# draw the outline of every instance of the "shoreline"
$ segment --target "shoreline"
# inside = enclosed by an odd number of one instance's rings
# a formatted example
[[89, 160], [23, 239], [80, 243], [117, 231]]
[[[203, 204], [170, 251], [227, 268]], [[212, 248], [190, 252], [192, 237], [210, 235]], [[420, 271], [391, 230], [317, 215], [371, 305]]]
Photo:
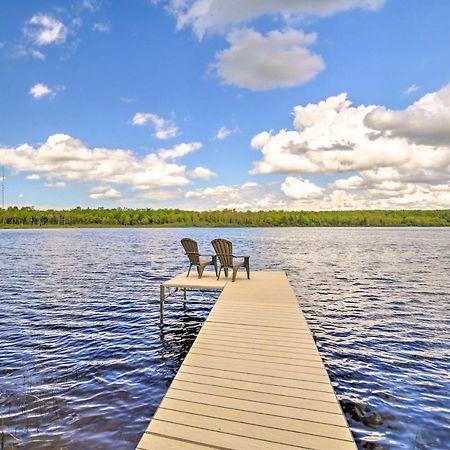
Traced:
[[154, 209], [148, 208], [134, 209], [112, 208], [76, 208], [68, 210], [37, 210], [32, 207], [10, 207], [0, 210], [0, 229], [23, 228], [123, 228], [131, 227], [154, 228], [183, 228], [187, 227], [204, 228], [217, 228], [240, 227], [244, 228], [291, 227], [401, 227], [450, 227], [450, 209], [438, 210], [360, 210], [338, 211], [296, 211], [276, 210], [260, 211], [214, 210], [198, 211], [175, 209]]
[[12, 230], [27, 229], [31, 230], [46, 229], [156, 229], [160, 228], [165, 229], [198, 228], [196, 229], [235, 228], [279, 228], [283, 229], [290, 228], [366, 228], [368, 229], [373, 228], [422, 228], [449, 228], [450, 224], [446, 225], [409, 225], [405, 224], [369, 225], [305, 225], [301, 226], [283, 225], [240, 225], [236, 224], [226, 225], [222, 224], [214, 225], [176, 225], [172, 224], [164, 225], [114, 225], [110, 224], [100, 225], [90, 224], [88, 225], [68, 225], [64, 226], [60, 225], [30, 226], [6, 226], [0, 225], [0, 230]]

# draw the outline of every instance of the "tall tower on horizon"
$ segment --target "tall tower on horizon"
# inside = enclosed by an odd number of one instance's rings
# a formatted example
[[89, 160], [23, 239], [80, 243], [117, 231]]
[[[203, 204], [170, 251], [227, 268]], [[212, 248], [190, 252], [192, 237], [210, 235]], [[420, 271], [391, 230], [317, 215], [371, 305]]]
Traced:
[[5, 167], [2, 165], [1, 177], [2, 181], [2, 209], [5, 209]]

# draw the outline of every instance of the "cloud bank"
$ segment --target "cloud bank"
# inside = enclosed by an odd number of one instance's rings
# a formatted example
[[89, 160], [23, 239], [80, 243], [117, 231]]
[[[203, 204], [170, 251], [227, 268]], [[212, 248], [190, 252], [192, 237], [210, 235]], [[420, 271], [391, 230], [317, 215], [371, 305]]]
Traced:
[[25, 144], [15, 148], [0, 148], [0, 159], [4, 165], [16, 173], [23, 172], [32, 172], [27, 179], [36, 180], [44, 176], [48, 182], [48, 187], [63, 187], [61, 183], [71, 182], [99, 184], [103, 189], [97, 188], [89, 193], [92, 198], [118, 198], [118, 191], [108, 186], [113, 183], [127, 186], [135, 191], [144, 191], [162, 188], [186, 186], [192, 183], [191, 178], [199, 178], [208, 179], [215, 175], [211, 170], [201, 167], [194, 168], [191, 172], [185, 165], [179, 164], [175, 160], [201, 147], [201, 143], [182, 143], [170, 149], [163, 149], [158, 153], [150, 153], [141, 158], [129, 150], [101, 148], [102, 147], [89, 148], [79, 140], [64, 134], [57, 134], [49, 137], [46, 142], [36, 147]]
[[[320, 209], [338, 208], [450, 208], [450, 86], [445, 86], [441, 90], [426, 95], [419, 100], [403, 110], [395, 111], [376, 105], [365, 105], [353, 106], [344, 93], [314, 104], [295, 106], [294, 111], [294, 130], [264, 131], [254, 136], [251, 143], [252, 147], [261, 153], [262, 158], [255, 162], [251, 174], [284, 174], [289, 175], [281, 187], [282, 192], [291, 199], [298, 200], [297, 207]], [[347, 175], [330, 183], [325, 191], [303, 177], [314, 174], [324, 176]]]

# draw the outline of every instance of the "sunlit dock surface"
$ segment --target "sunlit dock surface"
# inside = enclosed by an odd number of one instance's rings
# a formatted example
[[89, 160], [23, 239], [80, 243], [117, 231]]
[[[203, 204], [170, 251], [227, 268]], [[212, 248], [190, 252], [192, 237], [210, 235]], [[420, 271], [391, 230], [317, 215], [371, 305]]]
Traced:
[[357, 449], [354, 441], [305, 318], [284, 272], [252, 272], [250, 281], [241, 272], [234, 283], [224, 278], [218, 281], [212, 274], [206, 272], [201, 280], [193, 272], [189, 278], [182, 274], [165, 283], [161, 289], [162, 301], [168, 289], [213, 289], [222, 291], [159, 407], [136, 448], [143, 450], [166, 449], [284, 449], [293, 448], [335, 450]]

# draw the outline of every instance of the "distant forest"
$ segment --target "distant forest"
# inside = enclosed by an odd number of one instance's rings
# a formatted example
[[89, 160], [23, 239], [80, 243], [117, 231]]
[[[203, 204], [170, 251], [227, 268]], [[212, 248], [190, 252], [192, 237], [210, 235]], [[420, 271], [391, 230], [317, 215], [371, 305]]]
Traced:
[[130, 209], [122, 208], [108, 209], [104, 208], [90, 209], [77, 208], [69, 210], [37, 210], [32, 207], [10, 207], [6, 209], [0, 209], [0, 227], [5, 228], [28, 227], [32, 228], [41, 227], [107, 227], [142, 226], [165, 227], [294, 227], [327, 226], [333, 227], [346, 226], [371, 226], [375, 227], [392, 226], [450, 226], [450, 210], [369, 210], [347, 211], [285, 211], [281, 210], [263, 211], [237, 211], [233, 210], [193, 211], [174, 209]]

